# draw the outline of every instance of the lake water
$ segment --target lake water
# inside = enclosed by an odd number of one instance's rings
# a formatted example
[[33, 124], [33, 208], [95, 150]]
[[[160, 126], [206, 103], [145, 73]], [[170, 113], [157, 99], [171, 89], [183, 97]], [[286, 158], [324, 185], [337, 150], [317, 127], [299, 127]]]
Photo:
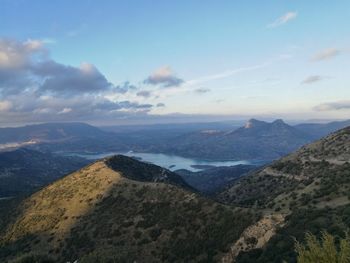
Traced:
[[185, 169], [191, 171], [199, 171], [204, 169], [201, 167], [192, 167], [195, 166], [212, 166], [216, 167], [221, 166], [233, 166], [241, 164], [248, 164], [257, 165], [262, 164], [262, 162], [256, 161], [241, 160], [239, 161], [230, 160], [226, 161], [212, 161], [196, 159], [189, 158], [185, 158], [180, 156], [164, 154], [160, 153], [150, 153], [128, 152], [109, 152], [107, 153], [90, 154], [82, 153], [75, 153], [70, 155], [78, 156], [92, 160], [100, 159], [109, 156], [120, 154], [136, 158], [142, 161], [152, 163], [159, 166], [166, 168], [172, 171], [180, 169]]

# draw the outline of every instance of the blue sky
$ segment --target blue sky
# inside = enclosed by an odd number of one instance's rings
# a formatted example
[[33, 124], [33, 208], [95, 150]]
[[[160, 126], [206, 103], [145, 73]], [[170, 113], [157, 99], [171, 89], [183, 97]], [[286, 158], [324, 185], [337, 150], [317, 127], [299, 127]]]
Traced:
[[[346, 73], [350, 67], [350, 19], [350, 1], [332, 1], [204, 1], [37, 1], [0, 0], [0, 124], [49, 121], [80, 121], [110, 123], [128, 123], [171, 121], [181, 117], [195, 120], [200, 115], [210, 118], [237, 118], [336, 119], [348, 118], [350, 111], [350, 75]], [[13, 83], [12, 79], [21, 80]]]

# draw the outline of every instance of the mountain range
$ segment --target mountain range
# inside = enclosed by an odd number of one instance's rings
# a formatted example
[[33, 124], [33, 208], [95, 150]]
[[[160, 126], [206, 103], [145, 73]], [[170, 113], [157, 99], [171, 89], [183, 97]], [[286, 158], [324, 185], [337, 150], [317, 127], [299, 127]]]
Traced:
[[183, 156], [192, 157], [198, 157], [210, 159], [234, 159], [238, 160], [247, 159], [263, 159], [270, 160], [278, 158], [298, 148], [311, 140], [308, 135], [285, 123], [281, 120], [277, 120], [271, 123], [250, 119], [244, 127], [241, 127], [232, 131], [227, 131], [207, 130], [184, 135], [178, 137], [168, 143], [165, 147], [164, 151]]
[[225, 123], [193, 124], [186, 128], [184, 124], [167, 127], [166, 125], [133, 127], [107, 128], [102, 129], [83, 123], [52, 123], [32, 125], [14, 128], [0, 128], [0, 149], [16, 148], [24, 146], [36, 150], [66, 153], [71, 152], [122, 152], [129, 151], [174, 154], [185, 157], [212, 160], [223, 160], [232, 159], [236, 160], [253, 159], [270, 161], [281, 157], [297, 149], [303, 145], [320, 138], [336, 130], [347, 126], [350, 121], [336, 122], [325, 124], [300, 124], [293, 126], [287, 124], [281, 120], [276, 120], [271, 123], [252, 119], [243, 126], [239, 127]]
[[[177, 174], [160, 167], [120, 155], [99, 160], [50, 184], [6, 210], [0, 210], [0, 260], [15, 262], [64, 262], [68, 261], [89, 262], [246, 262], [297, 262], [294, 247], [295, 239], [303, 242], [306, 231], [318, 235], [324, 230], [341, 237], [350, 226], [350, 126], [333, 133], [315, 142], [302, 146], [296, 151], [257, 170], [251, 170], [228, 181], [226, 187], [211, 196], [204, 196]], [[266, 124], [253, 122], [235, 133], [251, 134], [253, 126]], [[273, 125], [285, 127], [284, 123], [278, 121]]]

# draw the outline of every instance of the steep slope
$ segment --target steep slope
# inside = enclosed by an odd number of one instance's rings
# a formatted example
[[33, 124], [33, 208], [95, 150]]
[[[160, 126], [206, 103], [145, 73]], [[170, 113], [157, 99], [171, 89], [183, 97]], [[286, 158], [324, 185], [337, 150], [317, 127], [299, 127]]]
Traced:
[[208, 130], [180, 136], [164, 146], [164, 151], [184, 156], [205, 158], [212, 159], [265, 159], [270, 160], [279, 158], [297, 149], [306, 143], [311, 141], [310, 137], [302, 132], [285, 123], [281, 120], [277, 120], [271, 123], [250, 119], [244, 127], [239, 128], [230, 132], [224, 132], [213, 130]]
[[240, 255], [238, 262], [281, 262], [283, 258], [289, 262], [295, 262], [295, 256], [293, 250], [293, 236], [302, 241], [305, 232], [310, 231], [316, 234], [325, 229], [334, 234], [342, 235], [345, 230], [350, 227], [350, 197], [349, 193], [350, 185], [350, 126], [332, 134], [314, 143], [303, 147], [296, 152], [239, 180], [218, 195], [220, 201], [247, 207], [253, 207], [261, 211], [265, 214], [282, 214], [285, 218], [285, 226], [276, 232], [275, 236], [270, 240], [264, 249], [254, 250], [248, 253]]
[[79, 260], [79, 262], [106, 262], [111, 259], [115, 262], [181, 262], [218, 261], [225, 254], [247, 226], [256, 221], [256, 216], [245, 210], [236, 209], [214, 202], [187, 190], [191, 188], [177, 175], [154, 165], [141, 163], [128, 157], [116, 156], [93, 164], [59, 180], [28, 198], [17, 208], [1, 234], [0, 260], [4, 261], [34, 254], [48, 255], [59, 262]]
[[58, 179], [59, 178], [80, 168], [88, 164], [88, 160], [76, 157], [64, 157], [45, 152], [46, 153], [23, 148], [12, 151], [0, 152], [0, 198], [13, 197], [33, 192], [39, 188]]

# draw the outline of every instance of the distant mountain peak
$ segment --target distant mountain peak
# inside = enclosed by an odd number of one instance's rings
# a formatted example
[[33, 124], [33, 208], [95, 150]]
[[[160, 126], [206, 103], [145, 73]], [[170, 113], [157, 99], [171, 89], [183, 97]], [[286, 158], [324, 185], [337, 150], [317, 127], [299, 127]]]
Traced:
[[276, 119], [276, 120], [272, 122], [272, 124], [287, 125], [283, 120], [284, 119]]
[[244, 126], [245, 129], [248, 129], [258, 127], [272, 125], [288, 125], [282, 120], [284, 119], [277, 119], [272, 122], [268, 122], [262, 121], [252, 118], [253, 119], [248, 120], [246, 124]]
[[249, 121], [245, 124], [244, 128], [248, 129], [251, 128], [262, 125], [262, 124], [266, 124], [266, 122], [262, 121], [252, 118], [253, 119], [247, 120]]

